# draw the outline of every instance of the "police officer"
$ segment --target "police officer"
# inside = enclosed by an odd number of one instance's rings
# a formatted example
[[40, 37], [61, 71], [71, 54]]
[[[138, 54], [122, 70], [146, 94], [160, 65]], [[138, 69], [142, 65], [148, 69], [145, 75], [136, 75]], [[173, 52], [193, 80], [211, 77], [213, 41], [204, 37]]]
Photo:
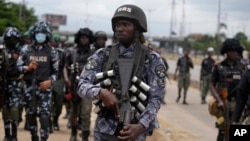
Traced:
[[241, 80], [244, 68], [244, 66], [239, 60], [238, 52], [239, 52], [244, 49], [243, 48], [239, 42], [238, 40], [231, 38], [230, 39], [226, 39], [223, 44], [220, 52], [222, 55], [226, 54], [226, 58], [221, 62], [215, 65], [212, 71], [212, 79], [210, 85], [210, 89], [212, 93], [212, 94], [218, 103], [218, 105], [222, 111], [220, 116], [218, 117], [223, 117], [224, 121], [218, 120], [217, 119], [216, 126], [218, 128], [218, 132], [217, 141], [223, 141], [224, 139], [228, 139], [227, 129], [223, 127], [226, 127], [231, 123], [232, 115], [235, 105], [237, 91], [237, 86]]
[[[83, 98], [90, 98], [100, 102], [100, 107], [95, 110], [98, 114], [95, 124], [94, 135], [94, 141], [107, 141], [130, 140], [145, 141], [147, 136], [156, 128], [158, 128], [157, 113], [161, 105], [162, 98], [164, 91], [165, 83], [164, 79], [165, 75], [165, 66], [159, 54], [148, 49], [142, 42], [143, 32], [147, 32], [147, 26], [146, 17], [142, 9], [135, 5], [126, 4], [117, 8], [111, 20], [116, 42], [111, 48], [104, 49], [100, 49], [97, 51], [90, 57], [81, 74], [78, 87], [79, 96]], [[128, 67], [123, 68], [123, 61], [131, 65]], [[138, 96], [131, 92], [135, 90], [141, 91]], [[132, 90], [127, 93], [123, 93], [128, 90], [123, 87], [128, 87]], [[102, 75], [105, 80], [102, 82]], [[123, 116], [128, 115], [127, 118]], [[125, 78], [127, 83], [125, 84]], [[131, 85], [127, 85], [128, 82]]]
[[[67, 74], [69, 73], [65, 72], [65, 81], [67, 85], [71, 90], [71, 95], [72, 93], [73, 98], [71, 102], [71, 134], [70, 141], [76, 141], [77, 139], [77, 127], [78, 123], [80, 124], [82, 124], [82, 127], [80, 127], [82, 130], [82, 139], [83, 141], [87, 141], [90, 133], [90, 115], [92, 107], [92, 102], [90, 99], [84, 98], [80, 99], [78, 95], [77, 94], [77, 90], [76, 90], [78, 82], [79, 77], [84, 65], [87, 63], [87, 58], [94, 52], [91, 48], [91, 44], [94, 42], [94, 38], [93, 33], [89, 28], [80, 28], [76, 34], [75, 33], [75, 38], [74, 42], [78, 45], [76, 47], [72, 48], [67, 56], [66, 63], [66, 68], [70, 68], [70, 77], [68, 78]], [[77, 124], [77, 117], [80, 111], [81, 113], [81, 119], [79, 119]], [[79, 106], [83, 107], [80, 110]]]
[[187, 92], [190, 84], [190, 68], [193, 68], [193, 64], [192, 60], [189, 56], [190, 51], [189, 48], [184, 48], [184, 56], [180, 57], [177, 61], [177, 65], [174, 76], [175, 81], [177, 77], [177, 73], [179, 70], [178, 79], [178, 95], [176, 101], [178, 103], [181, 97], [181, 93], [183, 87], [184, 90], [183, 95], [183, 104], [188, 105], [188, 103], [186, 101]]
[[207, 103], [206, 101], [206, 97], [209, 89], [209, 85], [211, 80], [211, 75], [212, 69], [215, 63], [215, 60], [211, 57], [213, 56], [214, 48], [212, 47], [208, 47], [207, 50], [207, 57], [203, 59], [201, 64], [200, 79], [202, 85], [201, 92], [201, 104], [205, 104]]
[[3, 101], [3, 113], [4, 126], [5, 136], [4, 141], [17, 141], [17, 129], [19, 121], [19, 109], [21, 98], [22, 93], [21, 88], [22, 83], [21, 82], [22, 77], [22, 73], [21, 71], [17, 69], [20, 64], [18, 63], [19, 53], [20, 51], [18, 47], [18, 44], [20, 40], [21, 34], [19, 30], [17, 28], [13, 27], [8, 27], [3, 34], [4, 43], [7, 50], [8, 55], [7, 64], [7, 71], [6, 76], [5, 76], [7, 81], [5, 85], [5, 93]]
[[[23, 51], [22, 62], [23, 60], [23, 67], [19, 68], [24, 72], [24, 78], [26, 87], [25, 90], [25, 96], [26, 102], [28, 106], [27, 112], [28, 116], [27, 117], [29, 122], [31, 137], [31, 141], [38, 141], [39, 139], [37, 133], [38, 129], [36, 117], [38, 116], [40, 119], [40, 134], [41, 138], [40, 141], [46, 141], [49, 136], [49, 120], [51, 112], [52, 96], [51, 88], [52, 84], [56, 79], [58, 71], [58, 52], [47, 43], [52, 40], [52, 31], [50, 23], [41, 21], [37, 23], [31, 28], [29, 32], [32, 43], [27, 49]], [[39, 111], [37, 111], [37, 107], [39, 107]]]
[[94, 35], [95, 41], [94, 46], [96, 51], [97, 50], [101, 48], [104, 48], [106, 45], [107, 38], [107, 34], [103, 31], [97, 31]]

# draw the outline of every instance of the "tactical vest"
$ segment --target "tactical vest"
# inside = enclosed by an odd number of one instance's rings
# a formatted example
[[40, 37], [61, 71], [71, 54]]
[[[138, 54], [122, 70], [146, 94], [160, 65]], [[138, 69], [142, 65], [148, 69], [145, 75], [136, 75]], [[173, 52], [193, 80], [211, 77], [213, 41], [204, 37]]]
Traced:
[[8, 50], [8, 63], [7, 68], [8, 72], [7, 73], [7, 77], [5, 77], [9, 80], [17, 80], [21, 79], [21, 75], [20, 77], [21, 73], [18, 70], [16, 66], [17, 65], [17, 61], [19, 56], [19, 50], [17, 49], [13, 49], [15, 50]]
[[50, 46], [45, 45], [41, 50], [37, 50], [34, 46], [29, 46], [26, 58], [25, 63], [26, 64], [28, 65], [32, 59], [36, 61], [38, 64], [38, 66], [36, 70], [35, 71], [35, 77], [34, 75], [34, 71], [30, 71], [25, 73], [24, 78], [25, 81], [27, 81], [31, 82], [34, 76], [37, 82], [40, 82], [46, 80], [48, 80], [50, 76], [52, 71], [51, 56], [51, 50], [52, 50]]
[[[119, 68], [118, 63], [117, 61], [119, 53], [119, 49], [118, 45], [114, 45], [116, 46], [105, 48], [105, 51], [103, 65], [103, 72], [106, 72], [110, 70], [113, 70], [115, 75], [110, 77], [104, 77], [103, 79], [99, 79], [96, 83], [101, 83], [107, 78], [111, 80], [111, 85], [105, 86], [106, 85], [101, 85], [102, 88], [105, 88], [109, 90], [116, 95], [119, 100], [120, 105], [123, 101], [121, 99], [121, 81], [119, 75], [118, 66]], [[151, 59], [149, 53], [149, 49], [140, 45], [140, 44], [135, 46], [134, 57], [134, 67], [132, 77], [135, 76], [144, 82], [147, 82], [147, 78], [143, 76], [144, 67], [145, 61], [151, 61]], [[103, 106], [101, 110], [98, 114], [101, 116], [113, 116], [115, 115], [113, 111], [110, 111], [104, 107]], [[131, 83], [131, 85], [133, 85], [141, 92], [147, 97], [148, 93], [144, 90], [138, 86], [140, 84]], [[147, 104], [147, 98], [146, 100], [142, 100], [137, 96], [136, 96], [137, 102], [141, 103], [144, 106], [148, 105]], [[140, 111], [140, 109], [135, 105], [139, 103], [131, 103], [131, 105], [136, 109], [134, 109], [136, 113], [141, 113], [144, 111]], [[129, 90], [129, 95], [131, 99], [131, 97], [136, 95], [130, 91]]]
[[234, 65], [236, 67], [231, 68], [227, 66], [226, 66], [221, 63], [218, 64], [219, 75], [218, 92], [220, 92], [221, 88], [226, 87], [228, 90], [228, 99], [234, 98], [235, 100], [236, 96], [236, 90], [238, 85], [240, 81], [244, 71], [244, 67], [242, 63], [238, 62], [235, 62], [238, 64]]

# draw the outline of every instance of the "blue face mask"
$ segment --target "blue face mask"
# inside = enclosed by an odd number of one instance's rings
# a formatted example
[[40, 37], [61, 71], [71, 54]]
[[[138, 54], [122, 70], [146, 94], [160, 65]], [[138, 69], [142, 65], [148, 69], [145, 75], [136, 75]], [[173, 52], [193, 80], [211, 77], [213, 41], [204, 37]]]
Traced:
[[39, 43], [43, 43], [46, 39], [46, 34], [42, 33], [37, 33], [35, 36], [36, 41]]

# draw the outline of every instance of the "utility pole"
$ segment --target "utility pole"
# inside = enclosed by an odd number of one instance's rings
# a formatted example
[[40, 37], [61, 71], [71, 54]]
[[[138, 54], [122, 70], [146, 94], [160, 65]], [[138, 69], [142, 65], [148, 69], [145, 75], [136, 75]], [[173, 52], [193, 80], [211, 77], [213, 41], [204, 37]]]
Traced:
[[183, 2], [182, 7], [182, 21], [180, 27], [180, 37], [186, 36], [185, 35], [185, 0], [181, 1]]
[[176, 19], [175, 7], [176, 3], [175, 0], [173, 0], [172, 3], [171, 15], [170, 26], [170, 37], [172, 37], [173, 33], [174, 31], [175, 33], [174, 29], [174, 25], [176, 24], [176, 20], [175, 17]]
[[86, 27], [88, 27], [88, 21], [89, 23], [88, 14], [88, 4], [87, 0], [86, 0], [85, 7], [86, 5], [86, 10], [84, 22], [85, 22]]
[[151, 35], [151, 12], [154, 10], [150, 9], [147, 9], [148, 13], [148, 19], [149, 23], [148, 30], [148, 38], [150, 41]]
[[23, 17], [24, 17], [23, 13], [25, 12], [23, 12], [25, 4], [26, 3], [25, 0], [22, 0], [21, 4], [20, 2], [19, 11], [19, 19], [21, 22], [22, 18]]
[[220, 32], [220, 26], [221, 20], [220, 22], [221, 18], [221, 0], [218, 0], [218, 13], [217, 17], [218, 15], [217, 20], [217, 31], [216, 32], [218, 36]]

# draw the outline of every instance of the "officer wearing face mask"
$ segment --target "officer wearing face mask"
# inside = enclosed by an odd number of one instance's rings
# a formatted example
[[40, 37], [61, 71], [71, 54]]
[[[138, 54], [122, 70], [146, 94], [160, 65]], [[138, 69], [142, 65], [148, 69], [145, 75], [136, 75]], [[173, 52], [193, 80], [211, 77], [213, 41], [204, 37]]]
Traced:
[[31, 28], [29, 32], [32, 43], [29, 47], [21, 52], [23, 52], [21, 57], [22, 63], [22, 67], [20, 67], [24, 74], [24, 79], [26, 87], [25, 92], [25, 99], [28, 107], [27, 112], [27, 116], [30, 128], [31, 138], [32, 141], [38, 141], [39, 139], [37, 134], [38, 130], [37, 121], [36, 117], [40, 118], [40, 141], [46, 141], [49, 136], [49, 117], [51, 113], [51, 100], [52, 96], [51, 87], [52, 83], [56, 80], [56, 78], [58, 71], [58, 60], [59, 56], [57, 51], [53, 48], [49, 46], [48, 42], [52, 39], [52, 32], [50, 23], [46, 22], [38, 22]]

